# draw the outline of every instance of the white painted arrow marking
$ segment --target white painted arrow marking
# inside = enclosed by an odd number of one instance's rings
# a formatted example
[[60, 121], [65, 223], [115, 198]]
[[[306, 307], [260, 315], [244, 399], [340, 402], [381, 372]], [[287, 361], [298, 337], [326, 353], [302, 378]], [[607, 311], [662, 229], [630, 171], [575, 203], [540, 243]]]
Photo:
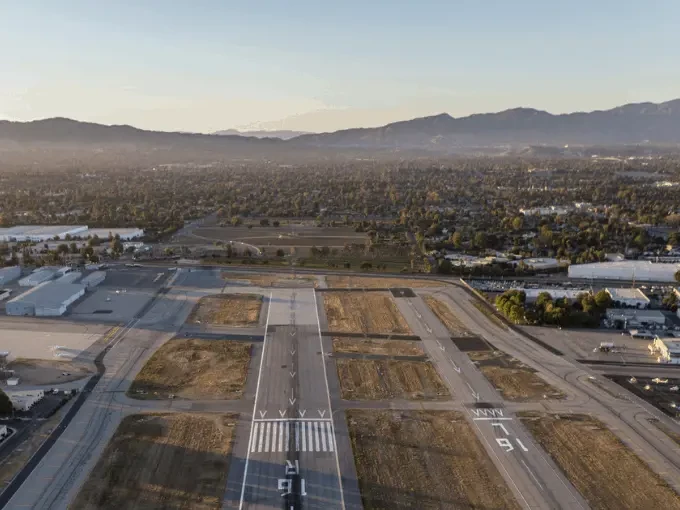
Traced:
[[296, 401], [296, 399], [294, 398], [289, 398], [289, 401], [290, 405], [294, 405]]
[[415, 312], [417, 317], [420, 319], [422, 318], [422, 315], [418, 312], [417, 311]]
[[298, 411], [300, 418], [304, 418], [305, 414], [306, 414], [306, 410], [300, 410]]
[[294, 370], [293, 372], [289, 372], [291, 378], [294, 378], [296, 374], [296, 373]]
[[428, 332], [428, 333], [432, 333], [432, 329], [428, 326], [430, 325], [425, 324], [425, 327]]
[[461, 373], [461, 369], [449, 358], [450, 363], [452, 364], [453, 368], [457, 373]]
[[284, 418], [287, 412], [287, 410], [279, 410], [280, 417], [283, 418]]
[[468, 383], [466, 383], [470, 390], [473, 398], [478, 401], [480, 398], [480, 397], [479, 393], [475, 392], [471, 385]]
[[262, 419], [263, 417], [264, 419], [264, 417], [267, 413], [267, 411], [259, 411], [259, 413]]
[[296, 350], [294, 349], [290, 351], [291, 355], [294, 355], [296, 352]]
[[321, 418], [323, 418], [325, 414], [326, 410], [318, 410], [319, 413]]
[[296, 335], [296, 330], [292, 330], [290, 333], [291, 338], [292, 337]]

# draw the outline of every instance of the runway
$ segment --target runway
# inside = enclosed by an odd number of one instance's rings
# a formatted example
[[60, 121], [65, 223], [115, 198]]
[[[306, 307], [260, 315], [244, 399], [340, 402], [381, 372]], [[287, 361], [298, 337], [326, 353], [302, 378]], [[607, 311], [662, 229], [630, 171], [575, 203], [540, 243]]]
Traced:
[[230, 471], [225, 508], [302, 510], [361, 508], [355, 504], [347, 505], [342, 481], [349, 478], [356, 487], [356, 473], [342, 473], [338, 455], [353, 458], [347, 435], [338, 437], [334, 424], [345, 419], [342, 412], [333, 414], [326, 367], [327, 339], [321, 335], [319, 308], [314, 289], [273, 289], [268, 298], [267, 320], [251, 421], [242, 423], [234, 457], [244, 458], [243, 462], [234, 462]]

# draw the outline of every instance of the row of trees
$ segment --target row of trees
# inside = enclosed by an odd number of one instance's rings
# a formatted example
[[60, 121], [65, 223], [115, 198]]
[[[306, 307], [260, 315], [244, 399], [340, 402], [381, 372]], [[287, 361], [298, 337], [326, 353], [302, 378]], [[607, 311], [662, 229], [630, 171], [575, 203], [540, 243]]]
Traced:
[[576, 327], [598, 327], [601, 316], [607, 308], [611, 306], [611, 298], [607, 292], [602, 290], [594, 295], [587, 293], [580, 293], [572, 304], [567, 298], [554, 299], [548, 292], [541, 292], [533, 303], [526, 303], [526, 292], [519, 290], [509, 290], [498, 296], [495, 302], [497, 309], [512, 322], [518, 324], [567, 326]]

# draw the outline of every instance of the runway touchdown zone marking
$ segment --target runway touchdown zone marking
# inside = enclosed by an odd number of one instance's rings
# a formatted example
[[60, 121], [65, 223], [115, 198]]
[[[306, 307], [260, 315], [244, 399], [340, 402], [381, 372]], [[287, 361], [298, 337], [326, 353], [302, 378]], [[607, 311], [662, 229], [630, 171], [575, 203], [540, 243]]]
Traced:
[[[288, 452], [291, 447], [298, 452], [322, 452], [333, 453], [336, 447], [332, 428], [330, 420], [313, 420], [309, 421], [297, 420], [260, 420], [253, 422], [250, 453]], [[289, 441], [294, 437], [294, 442]]]

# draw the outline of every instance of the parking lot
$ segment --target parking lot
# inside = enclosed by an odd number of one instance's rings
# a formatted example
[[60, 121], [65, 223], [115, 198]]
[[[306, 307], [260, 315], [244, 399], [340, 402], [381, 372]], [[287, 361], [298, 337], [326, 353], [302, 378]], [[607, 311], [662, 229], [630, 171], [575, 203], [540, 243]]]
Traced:
[[161, 287], [172, 273], [166, 269], [162, 268], [138, 268], [119, 267], [107, 270], [106, 279], [102, 285], [115, 288], [124, 289], [156, 289]]
[[76, 357], [86, 350], [104, 334], [109, 330], [110, 326], [98, 324], [77, 324], [70, 321], [40, 319], [42, 320], [8, 317], [0, 317], [0, 344], [3, 351], [9, 351], [8, 361], [18, 358], [56, 360], [61, 359], [67, 361]]
[[132, 319], [154, 296], [156, 289], [143, 289], [112, 287], [108, 285], [95, 288], [93, 292], [88, 292], [84, 298], [76, 304], [74, 308], [69, 312], [69, 317], [75, 320], [82, 320], [104, 322], [126, 322]]
[[[633, 362], [656, 363], [656, 358], [651, 356], [648, 348], [649, 340], [637, 339], [632, 338], [628, 333], [623, 334], [619, 331], [603, 330], [571, 329], [564, 329], [530, 326], [523, 326], [522, 329], [568, 355], [578, 359]], [[614, 343], [614, 349], [610, 352], [600, 352], [599, 347], [602, 342]]]

